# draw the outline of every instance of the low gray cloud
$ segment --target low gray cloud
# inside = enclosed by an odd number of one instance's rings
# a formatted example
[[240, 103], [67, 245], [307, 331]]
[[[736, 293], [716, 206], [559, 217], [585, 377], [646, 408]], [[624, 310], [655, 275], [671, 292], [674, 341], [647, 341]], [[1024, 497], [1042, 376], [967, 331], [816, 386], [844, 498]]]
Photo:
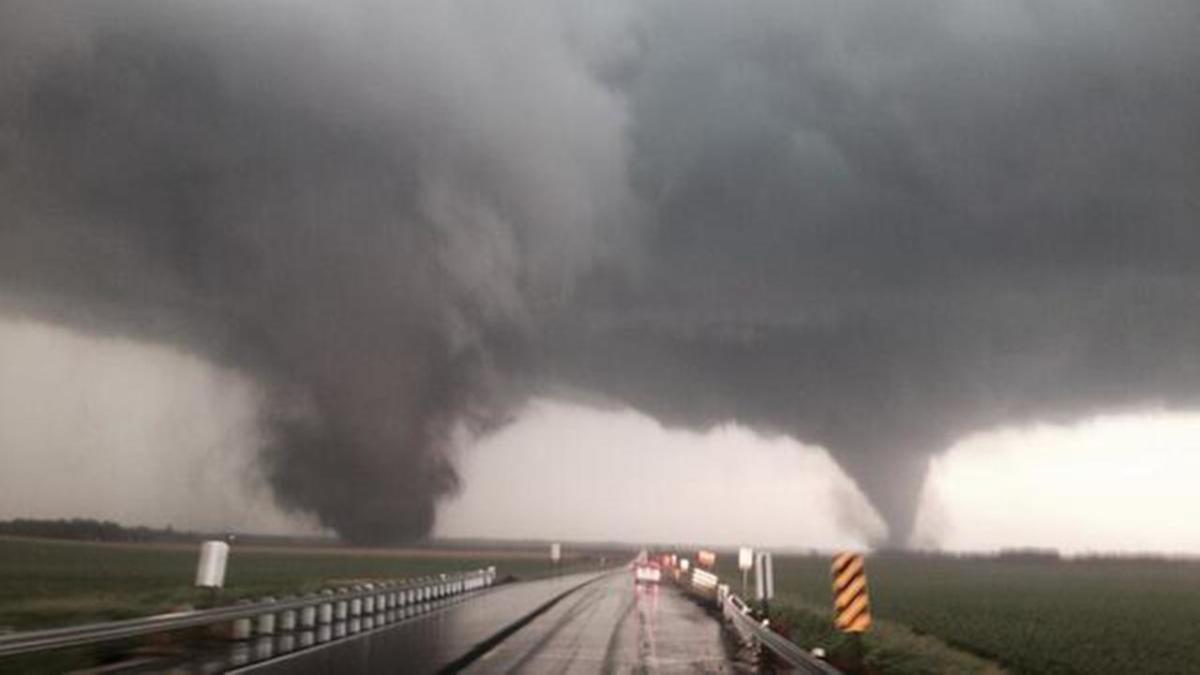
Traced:
[[1200, 250], [1200, 46], [1194, 38], [1198, 10], [1186, 0], [914, 3], [664, 0], [591, 9], [581, 3], [535, 3], [501, 10], [476, 1], [426, 5], [364, 2], [336, 10], [314, 3], [113, 3], [48, 9], [35, 2], [8, 3], [0, 12], [0, 214], [0, 283], [5, 311], [173, 343], [250, 374], [268, 391], [264, 459], [279, 499], [360, 542], [405, 538], [428, 531], [436, 499], [458, 486], [446, 446], [506, 423], [531, 393], [566, 386], [625, 401], [670, 423], [702, 428], [728, 419], [826, 446], [882, 512], [897, 543], [905, 541], [930, 456], [974, 429], [1154, 405], [1194, 407], [1200, 376], [1200, 282], [1190, 261]]
[[386, 541], [420, 536], [432, 525], [435, 498], [457, 489], [457, 478], [444, 450], [456, 437], [480, 432], [505, 420], [523, 396], [524, 341], [536, 316], [569, 296], [578, 273], [612, 258], [610, 250], [622, 241], [627, 194], [624, 108], [569, 52], [548, 6], [499, 9], [480, 2], [436, 6], [370, 1], [336, 9], [322, 3], [191, 3], [119, 2], [94, 5], [4, 4], [0, 42], [9, 45], [0, 92], [0, 280], [6, 311], [65, 322], [78, 328], [178, 344], [259, 379], [268, 394], [263, 421], [269, 440], [259, 456], [282, 504], [317, 514], [322, 523], [359, 542]]

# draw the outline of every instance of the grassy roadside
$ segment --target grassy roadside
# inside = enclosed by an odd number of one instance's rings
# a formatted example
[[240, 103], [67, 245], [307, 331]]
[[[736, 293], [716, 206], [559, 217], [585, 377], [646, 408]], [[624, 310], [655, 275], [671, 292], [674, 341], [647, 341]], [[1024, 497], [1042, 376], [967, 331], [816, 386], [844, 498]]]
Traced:
[[[962, 666], [929, 669], [899, 657], [909, 653], [936, 651], [930, 639], [956, 652], [985, 659], [1015, 673], [1070, 675], [1123, 675], [1127, 673], [1195, 673], [1200, 657], [1200, 642], [1194, 638], [1200, 619], [1200, 561], [1189, 559], [1114, 557], [1066, 558], [1027, 556], [985, 556], [963, 557], [930, 554], [882, 553], [867, 557], [872, 612], [877, 624], [866, 640], [869, 650], [886, 649], [890, 655], [875, 662], [880, 672], [971, 672]], [[796, 625], [800, 644], [837, 649], [837, 638], [828, 631], [828, 609], [831, 605], [828, 555], [776, 555], [774, 563], [777, 599], [773, 606], [796, 614], [779, 617]], [[740, 589], [740, 576], [730, 555], [722, 556], [722, 576]]]
[[809, 648], [820, 646], [825, 649], [828, 661], [847, 672], [911, 675], [955, 673], [983, 675], [999, 675], [1006, 672], [999, 665], [952, 647], [931, 636], [918, 634], [908, 627], [888, 621], [875, 620], [872, 630], [863, 637], [861, 669], [853, 668], [855, 649], [849, 637], [833, 628], [829, 610], [793, 599], [781, 598], [771, 609], [771, 623], [777, 630], [796, 643]]
[[[811, 586], [798, 584], [794, 569], [795, 563], [787, 558], [776, 558], [776, 597], [771, 604], [771, 623], [775, 630], [806, 649], [820, 647], [825, 650], [829, 662], [848, 673], [868, 675], [939, 675], [947, 673], [970, 675], [1000, 675], [1007, 672], [998, 664], [952, 646], [933, 636], [920, 634], [900, 623], [875, 618], [872, 628], [861, 640], [861, 653], [850, 637], [834, 628], [830, 608], [807, 600], [813, 590]], [[741, 593], [741, 577], [732, 561], [727, 559], [717, 568], [721, 577], [735, 593]], [[823, 559], [803, 560], [813, 565], [804, 565], [805, 579], [815, 571], [818, 583], [828, 584], [827, 562]]]

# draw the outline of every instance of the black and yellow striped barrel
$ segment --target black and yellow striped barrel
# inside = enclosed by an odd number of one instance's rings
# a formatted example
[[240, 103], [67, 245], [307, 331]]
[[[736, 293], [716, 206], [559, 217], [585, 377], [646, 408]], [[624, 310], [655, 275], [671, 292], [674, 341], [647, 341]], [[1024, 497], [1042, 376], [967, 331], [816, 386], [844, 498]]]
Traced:
[[845, 632], [859, 633], [867, 631], [871, 624], [871, 618], [864, 558], [861, 554], [843, 553], [834, 558], [831, 568], [834, 604], [835, 624], [837, 628]]

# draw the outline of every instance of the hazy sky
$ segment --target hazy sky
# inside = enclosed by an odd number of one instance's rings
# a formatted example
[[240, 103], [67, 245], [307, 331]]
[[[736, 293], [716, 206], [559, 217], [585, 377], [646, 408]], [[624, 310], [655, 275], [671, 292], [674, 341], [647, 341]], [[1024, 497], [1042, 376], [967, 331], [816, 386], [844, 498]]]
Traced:
[[267, 531], [313, 528], [308, 519], [279, 512], [254, 460], [259, 394], [251, 381], [171, 348], [119, 339], [84, 336], [56, 326], [27, 321], [0, 320], [0, 479], [0, 517], [85, 517], [116, 520], [123, 523], [213, 529], [238, 528]]
[[629, 410], [596, 410], [569, 404], [537, 400], [517, 423], [465, 453], [463, 459], [465, 492], [445, 504], [437, 531], [450, 535], [486, 535], [490, 532], [510, 532], [520, 537], [618, 539], [639, 542], [699, 542], [824, 547], [863, 546], [871, 535], [878, 536], [885, 527], [863, 496], [823, 450], [801, 445], [784, 437], [766, 438], [742, 427], [724, 426], [704, 432], [665, 429], [653, 419]]
[[1067, 426], [1038, 426], [977, 434], [956, 444], [948, 453], [934, 460], [918, 518], [915, 541], [952, 549], [975, 550], [1002, 547], [1037, 546], [1075, 552], [1098, 552], [1131, 550], [1199, 553], [1200, 549], [1200, 496], [1195, 487], [1200, 471], [1200, 414], [1149, 413], [1106, 417]]

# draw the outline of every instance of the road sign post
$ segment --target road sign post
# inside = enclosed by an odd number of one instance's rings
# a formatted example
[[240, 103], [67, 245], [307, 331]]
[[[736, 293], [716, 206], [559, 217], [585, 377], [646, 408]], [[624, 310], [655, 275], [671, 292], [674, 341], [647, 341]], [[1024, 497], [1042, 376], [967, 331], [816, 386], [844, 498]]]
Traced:
[[838, 629], [849, 634], [851, 646], [850, 659], [856, 667], [862, 662], [863, 650], [861, 635], [871, 627], [871, 617], [864, 557], [860, 554], [844, 553], [834, 557], [831, 569], [835, 624]]
[[748, 572], [753, 566], [753, 550], [748, 547], [740, 547], [738, 555], [738, 567], [742, 574], [742, 596], [746, 597], [748, 593]]
[[756, 599], [760, 602], [762, 610], [764, 616], [769, 619], [769, 601], [773, 598], [774, 592], [772, 557], [770, 553], [760, 552], [755, 555]]

